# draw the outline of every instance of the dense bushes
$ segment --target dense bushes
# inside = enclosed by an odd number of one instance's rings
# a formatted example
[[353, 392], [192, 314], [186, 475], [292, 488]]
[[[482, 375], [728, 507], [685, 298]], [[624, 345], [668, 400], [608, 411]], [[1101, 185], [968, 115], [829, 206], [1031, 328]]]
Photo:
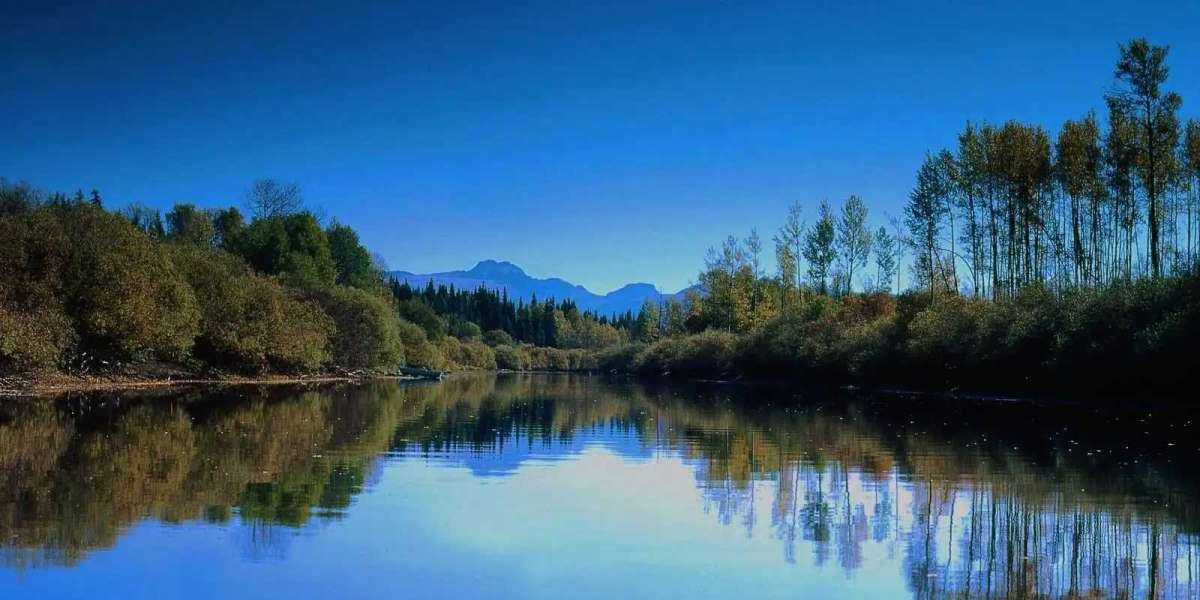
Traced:
[[328, 361], [330, 340], [334, 333], [334, 321], [315, 303], [301, 299], [274, 280], [254, 273], [245, 263], [227, 253], [190, 245], [175, 245], [172, 249], [173, 260], [193, 290], [200, 309], [199, 333], [193, 355], [209, 364], [226, 366], [238, 371], [261, 372], [269, 369], [283, 372], [316, 370]]
[[738, 377], [791, 378], [807, 381], [903, 384], [941, 389], [968, 387], [983, 390], [1105, 392], [1177, 389], [1200, 365], [1200, 356], [1192, 347], [1200, 335], [1200, 277], [1194, 276], [1120, 284], [1097, 290], [1076, 289], [1057, 294], [1036, 286], [1025, 289], [1010, 302], [998, 303], [948, 294], [931, 298], [926, 294], [846, 296], [836, 300], [819, 295], [741, 336], [715, 330], [607, 351], [599, 359], [602, 369], [648, 374], [669, 374], [693, 377]]
[[106, 356], [121, 360], [147, 358], [185, 359], [197, 334], [198, 310], [192, 291], [158, 244], [125, 220], [88, 204], [69, 207], [45, 207], [0, 218], [0, 279], [0, 322], [0, 368], [11, 370], [35, 370], [53, 367], [65, 359], [65, 352], [77, 348], [88, 355]]
[[69, 349], [74, 346], [76, 336], [63, 306], [61, 273], [68, 259], [68, 245], [60, 223], [48, 210], [0, 219], [0, 275], [0, 371], [40, 371], [55, 368]]
[[88, 205], [57, 210], [70, 244], [69, 259], [63, 274], [63, 286], [67, 311], [74, 319], [76, 328], [86, 349], [130, 359], [153, 357], [178, 360], [186, 357], [198, 332], [198, 309], [193, 293], [168, 256], [155, 241], [118, 216]]
[[365, 291], [353, 288], [334, 286], [306, 290], [306, 295], [314, 299], [333, 320], [334, 332], [331, 338], [332, 364], [337, 367], [352, 369], [380, 368], [391, 369], [403, 363], [405, 358], [399, 320], [390, 304], [382, 298]]
[[447, 368], [456, 369], [479, 369], [492, 370], [496, 368], [496, 358], [493, 350], [478, 339], [466, 338], [461, 339], [449, 336], [445, 336], [438, 343]]
[[497, 345], [505, 368], [566, 370], [595, 367], [590, 353], [519, 346], [502, 330], [485, 336], [476, 322], [441, 316], [419, 298], [396, 299], [353, 229], [336, 223], [324, 230], [313, 213], [271, 211], [246, 224], [236, 208], [213, 210], [179, 203], [163, 219], [158, 210], [138, 204], [120, 213], [107, 212], [96, 202], [50, 196], [0, 180], [0, 374], [64, 369], [75, 373], [161, 359], [191, 369], [214, 369], [245, 373], [302, 372], [335, 369], [391, 371], [401, 364], [438, 369], [497, 369]]

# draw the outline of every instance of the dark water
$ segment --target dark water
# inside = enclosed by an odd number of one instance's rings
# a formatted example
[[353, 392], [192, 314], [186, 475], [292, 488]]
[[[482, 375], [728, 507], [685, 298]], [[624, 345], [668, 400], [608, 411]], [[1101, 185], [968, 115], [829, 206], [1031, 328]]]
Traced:
[[639, 385], [592, 376], [459, 377], [437, 385], [210, 390], [160, 397], [102, 396], [0, 401], [0, 598], [247, 598], [251, 597], [498, 598], [662, 598], [693, 597], [1014, 598], [1200, 598], [1199, 441], [1187, 412], [1004, 403], [949, 402], [837, 392], [799, 392], [765, 388]]

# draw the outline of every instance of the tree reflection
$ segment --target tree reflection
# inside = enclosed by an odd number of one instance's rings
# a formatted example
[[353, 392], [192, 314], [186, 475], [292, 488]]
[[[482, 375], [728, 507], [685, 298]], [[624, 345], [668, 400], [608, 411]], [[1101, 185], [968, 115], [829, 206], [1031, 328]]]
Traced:
[[756, 388], [656, 387], [584, 376], [454, 377], [438, 385], [379, 384], [312, 389], [239, 388], [146, 398], [113, 396], [13, 402], [0, 406], [0, 549], [6, 565], [74, 564], [94, 549], [112, 546], [127, 527], [145, 518], [235, 524], [245, 556], [255, 559], [283, 556], [295, 530], [312, 522], [343, 518], [377, 475], [385, 453], [439, 457], [482, 465], [480, 475], [503, 475], [517, 470], [525, 456], [576, 453], [589, 441], [605, 441], [614, 451], [645, 457], [680, 457], [692, 467], [703, 506], [721, 522], [778, 539], [786, 562], [806, 561], [853, 576], [872, 555], [898, 563], [914, 596], [919, 598], [1058, 597], [1196, 597], [1198, 514], [1193, 458], [1162, 443], [1165, 435], [1185, 436], [1171, 415], [1145, 416], [1116, 411], [1083, 428], [1077, 409], [909, 401], [860, 395], [814, 393], [800, 400], [783, 391]]

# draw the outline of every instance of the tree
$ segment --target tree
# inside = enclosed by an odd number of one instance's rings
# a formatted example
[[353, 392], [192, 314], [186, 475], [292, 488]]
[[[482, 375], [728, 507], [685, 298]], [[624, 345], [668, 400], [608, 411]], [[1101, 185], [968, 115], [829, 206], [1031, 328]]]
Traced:
[[792, 278], [785, 283], [798, 289], [802, 289], [803, 283], [803, 275], [799, 269], [799, 261], [804, 251], [806, 225], [802, 218], [802, 205], [798, 202], [794, 202], [789, 207], [787, 217], [776, 238], [777, 248], [781, 245], [787, 247], [789, 252], [785, 253], [790, 256], [793, 262]]
[[1133, 278], [1133, 260], [1136, 225], [1140, 217], [1135, 199], [1135, 171], [1138, 158], [1137, 125], [1123, 110], [1119, 102], [1109, 97], [1109, 130], [1104, 141], [1104, 157], [1107, 183], [1114, 207], [1113, 213], [1114, 229], [1118, 232], [1113, 241], [1112, 277], [1116, 277], [1118, 272], [1127, 280]]
[[1138, 177], [1146, 193], [1148, 240], [1152, 276], [1159, 277], [1162, 272], [1161, 232], [1162, 220], [1162, 197], [1174, 174], [1175, 149], [1179, 136], [1179, 124], [1176, 114], [1182, 101], [1176, 92], [1164, 92], [1161, 87], [1168, 77], [1169, 70], [1165, 63], [1169, 47], [1151, 45], [1145, 38], [1138, 38], [1120, 46], [1120, 57], [1114, 71], [1114, 77], [1122, 86], [1109, 96], [1115, 103], [1115, 107], [1138, 124], [1139, 132], [1137, 140], [1138, 157], [1137, 164]]
[[987, 143], [985, 130], [978, 129], [968, 122], [958, 137], [958, 151], [955, 161], [957, 165], [955, 183], [957, 193], [954, 194], [955, 206], [963, 215], [965, 223], [962, 240], [968, 249], [973, 292], [977, 297], [983, 294], [984, 281], [982, 277], [985, 255], [983, 210], [985, 206], [983, 200], [987, 194], [988, 173], [987, 166]]
[[40, 203], [43, 195], [26, 182], [12, 183], [0, 176], [0, 216], [15, 214], [27, 211]]
[[337, 271], [330, 249], [328, 236], [311, 213], [303, 212], [282, 217], [262, 218], [254, 220], [246, 229], [237, 246], [238, 253], [259, 271], [273, 275], [282, 275], [296, 285], [331, 285], [336, 281]]
[[661, 332], [661, 315], [659, 305], [648, 297], [644, 302], [638, 314], [636, 327], [636, 337], [638, 341], [649, 343], [659, 339]]
[[1200, 121], [1192, 119], [1187, 122], [1184, 138], [1182, 162], [1188, 177], [1192, 195], [1187, 204], [1187, 248], [1188, 266], [1193, 266], [1196, 260], [1195, 249], [1193, 245], [1194, 213], [1200, 203]]
[[375, 272], [369, 251], [359, 243], [358, 234], [350, 227], [335, 222], [326, 231], [329, 241], [330, 250], [337, 273], [336, 280], [338, 284], [364, 289], [374, 286], [376, 282]]
[[841, 216], [837, 223], [837, 241], [841, 256], [842, 266], [846, 274], [847, 291], [853, 291], [854, 275], [857, 268], [865, 266], [871, 250], [872, 242], [872, 235], [866, 224], [868, 210], [865, 204], [859, 196], [851, 195], [842, 207]]
[[273, 179], [260, 179], [253, 182], [246, 194], [246, 204], [254, 219], [260, 219], [286, 216], [297, 212], [302, 208], [303, 200], [299, 186], [294, 183], [286, 183]]
[[806, 234], [803, 252], [803, 256], [808, 263], [808, 279], [821, 293], [828, 293], [828, 280], [831, 274], [831, 266], [836, 258], [835, 237], [835, 223], [832, 210], [826, 200], [820, 204], [818, 220]]
[[136, 227], [152, 237], [159, 238], [165, 237], [165, 232], [160, 211], [140, 202], [133, 202], [119, 213]]
[[211, 218], [214, 231], [214, 244], [219, 247], [236, 253], [235, 248], [245, 230], [245, 221], [240, 211], [235, 206], [225, 209], [217, 210]]
[[878, 287], [883, 290], [890, 290], [892, 278], [896, 271], [897, 258], [896, 253], [896, 241], [888, 232], [886, 226], [880, 226], [874, 237], [874, 246], [877, 271], [876, 278]]
[[167, 239], [172, 241], [200, 246], [208, 246], [213, 243], [214, 235], [214, 228], [208, 213], [196, 208], [193, 204], [182, 203], [176, 205], [166, 214], [167, 230]]
[[1058, 137], [1056, 174], [1063, 189], [1070, 201], [1071, 250], [1075, 282], [1098, 283], [1102, 255], [1100, 236], [1101, 200], [1104, 194], [1102, 175], [1103, 158], [1100, 143], [1100, 133], [1094, 114], [1090, 114], [1080, 121], [1066, 121]]
[[932, 299], [938, 266], [938, 239], [940, 235], [945, 207], [946, 185], [936, 159], [928, 153], [918, 172], [916, 185], [909, 195], [909, 201], [905, 208], [905, 222], [912, 236], [913, 242], [919, 254], [914, 266], [918, 279], [926, 284]]

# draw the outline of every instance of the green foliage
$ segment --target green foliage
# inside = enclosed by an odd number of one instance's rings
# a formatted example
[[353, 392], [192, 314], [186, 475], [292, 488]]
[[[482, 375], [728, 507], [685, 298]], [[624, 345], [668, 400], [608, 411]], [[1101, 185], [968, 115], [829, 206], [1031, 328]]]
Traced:
[[422, 301], [415, 299], [399, 301], [397, 308], [398, 314], [402, 319], [418, 325], [423, 330], [426, 337], [431, 340], [439, 340], [447, 334], [447, 324], [436, 312]]
[[334, 322], [317, 304], [300, 298], [273, 279], [256, 274], [240, 260], [224, 252], [192, 246], [179, 245], [173, 249], [172, 256], [175, 264], [187, 280], [197, 299], [200, 311], [199, 332], [193, 355], [211, 365], [247, 372], [279, 371], [284, 372], [317, 370], [330, 359], [330, 339], [334, 334]]
[[35, 371], [50, 370], [57, 366], [74, 343], [76, 337], [63, 305], [62, 272], [69, 258], [70, 245], [59, 222], [50, 211], [41, 210], [31, 213], [18, 213], [8, 216], [0, 216], [0, 330], [0, 373], [7, 371]]
[[473, 339], [474, 340], [479, 340], [483, 337], [480, 327], [475, 323], [468, 321], [454, 321], [449, 328], [450, 335], [465, 340]]
[[208, 246], [213, 243], [215, 232], [210, 214], [197, 208], [191, 204], [176, 204], [166, 216], [167, 232], [167, 238], [172, 241], [200, 246]]
[[332, 256], [328, 237], [313, 214], [302, 212], [267, 218], [259, 218], [252, 222], [238, 238], [233, 250], [259, 271], [271, 275], [279, 275], [293, 285], [302, 286], [329, 286], [334, 284], [337, 277], [337, 269]]
[[393, 308], [387, 300], [363, 290], [339, 286], [321, 288], [308, 288], [305, 293], [322, 307], [334, 322], [334, 332], [331, 340], [332, 364], [337, 367], [349, 369], [391, 369], [403, 363], [406, 357], [401, 330], [401, 323]]
[[127, 221], [90, 205], [56, 209], [70, 244], [69, 258], [63, 273], [63, 290], [68, 314], [73, 315], [82, 345], [86, 348], [126, 358], [155, 356], [170, 359], [186, 358], [198, 331], [198, 308], [192, 291], [174, 266], [164, 248]]
[[835, 244], [835, 222], [832, 210], [828, 203], [824, 201], [820, 204], [818, 220], [806, 234], [802, 253], [803, 257], [808, 263], [808, 278], [811, 285], [823, 293], [828, 290], [828, 280], [832, 274], [831, 269], [837, 254]]
[[513, 346], [517, 343], [510, 334], [502, 330], [490, 330], [484, 333], [482, 337], [483, 341], [488, 345], [494, 348], [501, 346]]
[[498, 369], [518, 371], [527, 369], [528, 365], [526, 361], [526, 357], [516, 348], [511, 345], [498, 345], [493, 348], [495, 362]]
[[461, 339], [450, 336], [445, 336], [437, 343], [445, 360], [444, 367], [452, 369], [477, 369], [494, 370], [497, 366], [494, 350], [477, 339]]
[[326, 230], [330, 251], [337, 273], [336, 280], [338, 284], [363, 289], [368, 289], [374, 287], [378, 280], [372, 264], [370, 253], [361, 245], [357, 234], [352, 228], [335, 223]]
[[665, 339], [647, 346], [633, 358], [631, 367], [634, 372], [650, 374], [667, 374], [716, 379], [728, 375], [733, 369], [737, 337], [732, 333], [714, 330], [710, 330], [701, 333], [682, 337]]
[[425, 332], [419, 325], [401, 319], [398, 331], [405, 353], [405, 364], [409, 366], [436, 369], [444, 367], [444, 359], [438, 346], [427, 339]]

